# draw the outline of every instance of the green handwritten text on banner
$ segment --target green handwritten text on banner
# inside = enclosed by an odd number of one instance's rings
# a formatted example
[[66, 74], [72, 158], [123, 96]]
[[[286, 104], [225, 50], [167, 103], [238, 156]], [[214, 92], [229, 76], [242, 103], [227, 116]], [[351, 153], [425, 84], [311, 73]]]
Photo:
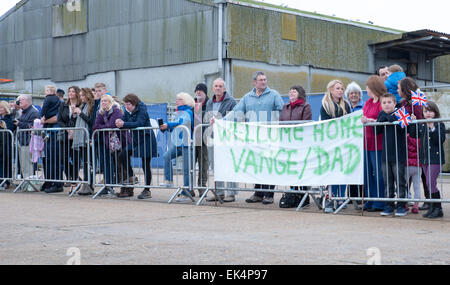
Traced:
[[296, 125], [268, 125], [217, 120], [214, 125], [214, 176], [216, 181], [223, 181], [279, 185], [305, 185], [303, 186], [346, 184], [363, 184], [363, 126], [361, 122], [362, 110], [337, 119]]

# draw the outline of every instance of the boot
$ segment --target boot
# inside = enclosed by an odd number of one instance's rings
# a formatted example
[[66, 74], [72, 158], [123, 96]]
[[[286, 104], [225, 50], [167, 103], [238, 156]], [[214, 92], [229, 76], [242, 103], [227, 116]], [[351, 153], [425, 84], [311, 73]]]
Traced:
[[[428, 218], [434, 211], [434, 208], [437, 207], [438, 204], [440, 205], [440, 203], [433, 203], [429, 203], [429, 208], [427, 212], [423, 215], [424, 218]], [[434, 193], [431, 193], [431, 199], [440, 199], [440, 193], [438, 192]]]
[[120, 189], [120, 193], [116, 194], [117, 197], [120, 198], [132, 197], [134, 195], [133, 190], [133, 188], [125, 187], [121, 187]]
[[431, 213], [433, 212], [434, 204], [435, 203], [429, 203], [428, 211], [424, 214], [422, 215], [424, 218], [428, 218]]
[[142, 194], [138, 195], [138, 199], [147, 199], [152, 198], [151, 193], [152, 192], [148, 189], [144, 189], [141, 193]]
[[443, 213], [441, 203], [436, 203], [436, 204], [433, 208], [433, 210], [429, 216], [428, 214], [428, 218], [431, 219], [439, 218], [443, 217]]

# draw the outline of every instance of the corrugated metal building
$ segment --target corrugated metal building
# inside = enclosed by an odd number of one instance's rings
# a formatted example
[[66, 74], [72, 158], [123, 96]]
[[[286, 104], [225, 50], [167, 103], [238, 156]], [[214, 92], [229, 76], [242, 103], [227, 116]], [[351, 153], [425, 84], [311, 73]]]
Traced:
[[[184, 91], [192, 92], [197, 82], [206, 82], [210, 87], [213, 80], [220, 76], [225, 78], [229, 89], [237, 98], [242, 97], [251, 87], [251, 77], [254, 71], [262, 70], [267, 73], [270, 86], [285, 94], [293, 84], [301, 84], [310, 92], [323, 92], [330, 79], [338, 78], [347, 83], [354, 80], [364, 86], [367, 76], [373, 73], [377, 65], [399, 63], [422, 85], [429, 85], [433, 82], [450, 82], [449, 66], [450, 61], [448, 39], [440, 38], [443, 52], [431, 54], [432, 46], [422, 50], [395, 45], [391, 42], [404, 38], [402, 31], [269, 5], [253, 1], [168, 0], [24, 0], [0, 18], [0, 78], [13, 78], [14, 82], [0, 85], [0, 91], [13, 91], [41, 93], [47, 83], [54, 83], [65, 89], [72, 85], [91, 86], [97, 82], [105, 82], [112, 93], [121, 97], [133, 91], [148, 103], [173, 101], [177, 92]], [[435, 36], [433, 41], [437, 43], [439, 37]]]

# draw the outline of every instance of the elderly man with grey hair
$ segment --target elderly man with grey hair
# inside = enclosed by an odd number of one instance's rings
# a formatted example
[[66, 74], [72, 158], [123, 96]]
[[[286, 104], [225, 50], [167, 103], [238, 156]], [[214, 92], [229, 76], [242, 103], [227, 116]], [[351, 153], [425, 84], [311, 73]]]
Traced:
[[[253, 122], [268, 122], [278, 120], [280, 112], [284, 105], [284, 103], [279, 93], [275, 90], [269, 88], [267, 82], [267, 78], [264, 72], [260, 71], [254, 73], [252, 80], [254, 87], [251, 91], [247, 93], [233, 109], [224, 119], [227, 120], [238, 119], [244, 117], [246, 121]], [[264, 192], [256, 191], [250, 198], [246, 199], [246, 203], [256, 203], [261, 202], [264, 204], [272, 204], [274, 201], [273, 197], [275, 192]], [[255, 184], [255, 189], [275, 189], [274, 185]], [[211, 123], [214, 123], [214, 118], [212, 118]]]
[[[17, 119], [12, 122], [17, 126], [17, 129], [31, 129], [33, 125], [35, 119], [40, 119], [40, 114], [38, 110], [32, 105], [32, 99], [31, 95], [25, 94], [18, 97], [18, 101], [20, 102], [19, 106], [22, 110], [22, 115]], [[29, 145], [31, 137], [30, 133], [26, 132], [21, 132], [18, 137], [19, 145], [19, 152], [20, 168], [23, 179], [33, 175], [33, 166], [31, 160], [31, 153], [29, 149]]]
[[[222, 78], [218, 78], [213, 81], [213, 90], [214, 96], [207, 102], [205, 110], [206, 114], [204, 118], [204, 122], [209, 122], [210, 118], [213, 117], [222, 118], [236, 106], [236, 101], [227, 91], [225, 82]], [[224, 190], [218, 189], [215, 196], [207, 199], [208, 202], [216, 201], [218, 195], [225, 202], [234, 202], [235, 200], [236, 191], [230, 190], [227, 191], [227, 195], [225, 198]], [[213, 148], [211, 148], [211, 155], [209, 155], [209, 159], [212, 166], [214, 166], [213, 156]], [[236, 183], [231, 182], [227, 184], [227, 188], [234, 188], [238, 187]], [[222, 188], [226, 185], [221, 181], [216, 181], [217, 188]]]

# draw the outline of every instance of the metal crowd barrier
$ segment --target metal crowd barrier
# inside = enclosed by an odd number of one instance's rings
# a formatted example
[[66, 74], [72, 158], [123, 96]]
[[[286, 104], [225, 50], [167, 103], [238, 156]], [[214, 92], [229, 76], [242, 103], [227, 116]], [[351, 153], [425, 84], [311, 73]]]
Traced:
[[[189, 158], [191, 150], [191, 131], [185, 126], [178, 126], [172, 132], [166, 131], [162, 134], [157, 127], [146, 127], [131, 129], [98, 129], [93, 132], [92, 154], [94, 154], [93, 165], [93, 169], [98, 171], [98, 175], [94, 175], [93, 180], [94, 187], [102, 187], [93, 197], [94, 199], [103, 194], [115, 194], [114, 188], [123, 188], [131, 190], [135, 188], [150, 189], [155, 188], [176, 189], [176, 191], [170, 199], [170, 204], [182, 190], [193, 202], [194, 200], [190, 193], [192, 183], [191, 178], [191, 162]], [[179, 144], [176, 137], [181, 132], [186, 138], [187, 146], [181, 150], [181, 159], [175, 160], [178, 161], [174, 168], [172, 159], [168, 159], [167, 167], [168, 175], [172, 174], [173, 179], [171, 184], [165, 184], [164, 167], [151, 167], [152, 159], [159, 158], [167, 159], [165, 155], [172, 149], [170, 148]], [[152, 149], [159, 150], [156, 141], [152, 142], [150, 132], [154, 132], [155, 138], [158, 134], [163, 136], [164, 145], [167, 145], [169, 149], [158, 152], [156, 157], [152, 157]], [[184, 161], [182, 157], [187, 158], [188, 167], [186, 175], [189, 179], [189, 183], [184, 183], [183, 164], [180, 168]], [[183, 157], [184, 150], [186, 152]]]
[[[44, 188], [38, 189], [36, 187], [38, 182], [45, 182], [42, 186], [47, 188], [56, 187], [62, 190], [65, 183], [70, 183], [72, 187], [71, 196], [83, 185], [90, 185], [91, 182], [90, 175], [85, 174], [90, 172], [90, 161], [89, 132], [84, 128], [44, 128], [40, 129], [27, 129], [17, 130], [15, 140], [16, 150], [15, 155], [16, 165], [20, 165], [20, 169], [16, 167], [14, 176], [20, 183], [14, 191], [24, 190], [33, 191], [40, 191]], [[87, 169], [80, 173], [80, 168]], [[81, 173], [83, 178], [79, 177]], [[72, 186], [76, 186], [74, 190]]]
[[[444, 184], [443, 179], [442, 165], [443, 165], [440, 153], [444, 151], [441, 144], [438, 145], [439, 161], [440, 169], [439, 169], [440, 199], [432, 198], [431, 189], [427, 189], [426, 179], [426, 175], [431, 176], [431, 171], [428, 166], [428, 173], [424, 167], [420, 165], [420, 135], [418, 131], [418, 126], [433, 122], [438, 124], [437, 132], [439, 141], [444, 140], [441, 136], [441, 125], [438, 123], [450, 122], [450, 118], [421, 120], [414, 120], [410, 125], [405, 127], [404, 136], [398, 137], [395, 132], [394, 138], [387, 138], [384, 134], [388, 127], [397, 126], [399, 129], [398, 122], [388, 123], [379, 123], [377, 122], [364, 124], [365, 132], [370, 132], [369, 128], [374, 131], [375, 136], [381, 135], [385, 144], [393, 144], [398, 151], [395, 154], [395, 163], [397, 166], [390, 175], [388, 169], [384, 162], [388, 160], [387, 153], [382, 157], [382, 146], [380, 147], [378, 141], [374, 140], [375, 149], [380, 148], [379, 152], [364, 150], [364, 163], [365, 185], [356, 196], [350, 194], [350, 185], [346, 185], [345, 191], [342, 192], [335, 196], [330, 197], [330, 200], [337, 201], [343, 201], [334, 212], [335, 214], [344, 209], [351, 200], [352, 203], [361, 202], [363, 207], [365, 202], [374, 203], [378, 202], [377, 210], [384, 206], [386, 202], [415, 203], [424, 202], [433, 203], [438, 202], [445, 203], [449, 203], [450, 199], [446, 198], [443, 189]], [[404, 173], [406, 188], [405, 193], [399, 188], [402, 173]], [[429, 147], [425, 154], [428, 162], [431, 154]], [[403, 154], [400, 154], [399, 143], [405, 146]], [[416, 149], [416, 153], [412, 152], [408, 147], [408, 139], [411, 146]], [[412, 165], [416, 159], [408, 159], [411, 154], [418, 160], [417, 165]], [[405, 161], [399, 161], [399, 155], [404, 155]], [[427, 131], [425, 138], [428, 142], [430, 133]], [[364, 143], [366, 146], [368, 142], [366, 136], [364, 136]], [[414, 175], [418, 175], [413, 179], [417, 180], [410, 179]], [[372, 181], [370, 184], [368, 176]], [[450, 129], [446, 129], [447, 134]], [[391, 189], [393, 184], [395, 189]], [[391, 195], [388, 195], [388, 190]]]
[[6, 184], [11, 183], [14, 179], [13, 163], [14, 153], [14, 134], [10, 130], [4, 129], [0, 129], [0, 147], [1, 151], [0, 156], [0, 190], [4, 190]]
[[[214, 181], [213, 166], [213, 148], [208, 146], [208, 140], [212, 135], [212, 130], [208, 130], [209, 124], [197, 125], [194, 129], [192, 140], [190, 130], [185, 126], [179, 126], [172, 132], [158, 132], [159, 128], [152, 127], [131, 129], [103, 129], [94, 131], [91, 144], [89, 147], [89, 132], [83, 128], [63, 128], [18, 130], [15, 137], [10, 130], [0, 130], [0, 139], [2, 150], [0, 157], [0, 187], [8, 181], [15, 180], [21, 181], [14, 192], [28, 188], [32, 191], [38, 191], [35, 182], [54, 183], [72, 183], [77, 187], [69, 193], [71, 197], [84, 185], [101, 188], [93, 197], [94, 199], [103, 192], [114, 194], [114, 187], [127, 188], [167, 188], [176, 190], [167, 203], [171, 203], [178, 195], [183, 194], [194, 202], [194, 190], [200, 191], [197, 205], [201, 205], [208, 193], [212, 192], [216, 202], [224, 203], [222, 198], [226, 191], [233, 196], [242, 191], [251, 192], [260, 191], [276, 193], [286, 193], [305, 194], [296, 210], [300, 211], [307, 198], [311, 197], [319, 208], [323, 208], [324, 198], [327, 194], [330, 201], [343, 201], [334, 210], [335, 215], [350, 203], [365, 202], [379, 203], [392, 202], [438, 202], [449, 203], [450, 199], [446, 198], [443, 190], [442, 167], [439, 172], [440, 188], [440, 199], [432, 198], [431, 189], [423, 191], [424, 197], [409, 195], [412, 191], [410, 180], [405, 177], [407, 189], [405, 193], [400, 193], [400, 188], [392, 189], [390, 197], [386, 197], [385, 183], [399, 185], [401, 172], [407, 173], [411, 170], [430, 176], [431, 170], [425, 173], [420, 166], [409, 166], [407, 143], [409, 133], [416, 138], [416, 155], [420, 158], [420, 138], [417, 126], [432, 122], [450, 122], [449, 118], [429, 120], [417, 120], [407, 127], [404, 136], [391, 139], [383, 136], [385, 142], [396, 146], [403, 141], [405, 145], [405, 158], [404, 169], [396, 167], [394, 177], [387, 175], [387, 182], [382, 178], [383, 166], [382, 161], [388, 159], [381, 156], [382, 149], [375, 156], [365, 149], [364, 159], [366, 182], [370, 175], [375, 182], [364, 185], [344, 185], [345, 189], [332, 196], [330, 186], [325, 185], [314, 188], [295, 190], [290, 187], [282, 187], [274, 185], [268, 189], [255, 189], [254, 184]], [[173, 185], [165, 185], [161, 182], [165, 180], [164, 168], [150, 166], [153, 158], [146, 150], [156, 148], [149, 136], [148, 132], [154, 132], [155, 136], [163, 135], [169, 148], [158, 152], [157, 157], [163, 157], [170, 163], [166, 165], [166, 172], [172, 168]], [[397, 126], [397, 123], [364, 123], [365, 133], [371, 127], [377, 135], [385, 132], [388, 127]], [[184, 155], [178, 153], [178, 162], [173, 169], [173, 157], [166, 156], [177, 146], [181, 146], [178, 136], [181, 132], [185, 139], [182, 150]], [[277, 124], [299, 124], [307, 121], [284, 121]], [[440, 130], [441, 124], [438, 125], [439, 140], [443, 139]], [[352, 186], [357, 186], [356, 194], [351, 191]], [[379, 147], [379, 142], [375, 140], [375, 150]], [[188, 164], [179, 163], [188, 159]], [[443, 151], [439, 143], [439, 154]], [[429, 160], [431, 154], [429, 149], [427, 155]], [[208, 157], [202, 160], [202, 154]], [[73, 147], [76, 140], [78, 145]], [[397, 159], [396, 164], [402, 163]], [[371, 170], [369, 163], [373, 164]]]
[[[324, 187], [307, 187], [296, 190], [292, 187], [272, 185], [268, 186], [271, 189], [256, 189], [254, 184], [230, 182], [214, 181], [214, 150], [212, 144], [208, 142], [212, 137], [212, 126], [208, 124], [199, 124], [194, 128], [193, 141], [193, 153], [191, 158], [193, 167], [193, 188], [199, 192], [200, 199], [197, 201], [197, 205], [201, 205], [209, 192], [213, 192], [211, 198], [217, 203], [224, 204], [223, 198], [226, 194], [235, 196], [240, 192], [262, 192], [281, 193], [304, 194], [296, 210], [300, 212], [309, 196], [319, 208], [322, 208], [322, 200]], [[304, 124], [312, 121], [275, 121], [267, 123], [274, 124], [286, 125], [295, 124]]]

